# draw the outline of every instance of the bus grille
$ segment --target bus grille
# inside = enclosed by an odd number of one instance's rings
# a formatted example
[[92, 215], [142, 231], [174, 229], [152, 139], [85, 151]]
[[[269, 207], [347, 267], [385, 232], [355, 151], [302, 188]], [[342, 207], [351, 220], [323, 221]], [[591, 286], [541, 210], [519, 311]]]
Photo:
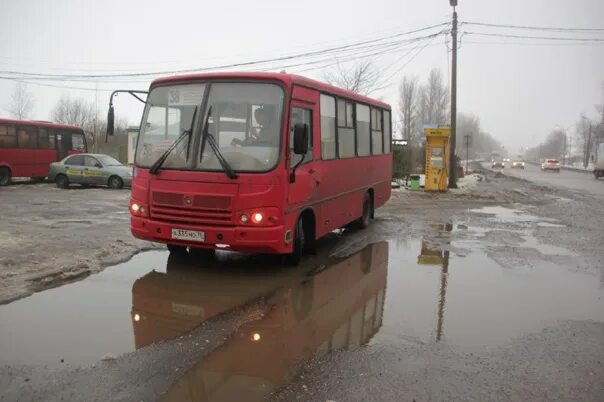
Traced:
[[223, 226], [232, 224], [231, 197], [225, 196], [203, 195], [193, 195], [189, 196], [180, 193], [152, 192], [151, 218], [155, 220], [178, 224], [201, 225], [218, 225]]

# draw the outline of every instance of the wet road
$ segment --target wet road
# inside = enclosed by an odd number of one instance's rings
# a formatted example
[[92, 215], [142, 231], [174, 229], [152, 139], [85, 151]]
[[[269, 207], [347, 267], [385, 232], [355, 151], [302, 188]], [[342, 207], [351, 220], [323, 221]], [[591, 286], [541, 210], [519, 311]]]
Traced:
[[[406, 236], [369, 245], [343, 259], [328, 256], [335, 246], [359, 234], [335, 234], [323, 241], [318, 255], [307, 257], [298, 268], [285, 268], [267, 257], [219, 254], [216, 261], [206, 261], [190, 256], [157, 251], [141, 253], [126, 263], [111, 267], [82, 281], [40, 293], [0, 307], [0, 365], [41, 365], [53, 368], [64, 366], [89, 366], [107, 354], [117, 356], [186, 334], [205, 322], [244, 305], [261, 300], [260, 312], [242, 318], [235, 330], [219, 347], [193, 366], [163, 393], [163, 401], [182, 401], [262, 400], [293, 380], [304, 362], [344, 351], [355, 353], [363, 347], [386, 348], [396, 339], [427, 347], [439, 344], [471, 351], [504, 345], [521, 336], [537, 332], [561, 320], [604, 322], [604, 291], [601, 281], [593, 275], [569, 270], [566, 263], [576, 256], [564, 248], [542, 243], [532, 233], [538, 227], [565, 227], [552, 220], [543, 220], [522, 210], [489, 206], [472, 212], [449, 223], [427, 224], [421, 236]], [[523, 261], [517, 256], [534, 256]], [[516, 251], [509, 254], [510, 243]]]
[[[532, 164], [526, 164], [525, 169], [513, 169], [508, 166], [501, 171], [507, 175], [518, 177], [540, 184], [561, 188], [575, 190], [601, 197], [604, 197], [604, 179], [596, 180], [593, 174], [566, 170], [562, 170], [558, 173], [541, 171], [540, 167]], [[491, 168], [490, 164], [484, 166]]]

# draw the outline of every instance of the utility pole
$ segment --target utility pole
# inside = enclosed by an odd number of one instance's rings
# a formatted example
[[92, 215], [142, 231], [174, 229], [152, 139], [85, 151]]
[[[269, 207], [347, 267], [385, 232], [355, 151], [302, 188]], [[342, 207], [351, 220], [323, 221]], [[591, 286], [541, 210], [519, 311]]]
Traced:
[[452, 35], [452, 58], [451, 81], [451, 106], [450, 141], [450, 160], [449, 179], [448, 188], [457, 188], [456, 180], [457, 176], [456, 139], [456, 121], [457, 99], [457, 14], [455, 8], [457, 5], [457, 0], [449, 0], [450, 5], [453, 7], [453, 15], [451, 35]]
[[469, 154], [470, 135], [469, 134], [465, 134], [467, 135], [464, 135], [464, 144], [466, 148], [466, 161], [465, 172], [467, 175], [468, 170]]

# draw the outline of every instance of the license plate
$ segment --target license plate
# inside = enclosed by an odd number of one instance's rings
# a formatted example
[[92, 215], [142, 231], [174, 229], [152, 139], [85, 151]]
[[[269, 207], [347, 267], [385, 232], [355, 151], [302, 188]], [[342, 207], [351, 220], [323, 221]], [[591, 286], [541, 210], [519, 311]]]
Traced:
[[171, 238], [179, 240], [183, 240], [203, 242], [205, 237], [204, 232], [202, 231], [198, 231], [179, 229], [172, 229]]

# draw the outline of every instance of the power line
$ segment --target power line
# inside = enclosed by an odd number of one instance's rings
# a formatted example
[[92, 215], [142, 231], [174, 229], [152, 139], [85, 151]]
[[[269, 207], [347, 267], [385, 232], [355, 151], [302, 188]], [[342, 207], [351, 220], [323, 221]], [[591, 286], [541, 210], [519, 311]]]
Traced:
[[100, 89], [81, 87], [70, 86], [60, 85], [47, 84], [38, 82], [34, 82], [26, 80], [22, 80], [17, 78], [0, 76], [0, 80], [8, 80], [25, 84], [37, 86], [57, 88], [64, 89], [69, 89], [96, 92], [94, 91], [105, 92], [113, 92], [113, 89]]
[[246, 61], [237, 63], [204, 67], [137, 73], [96, 74], [85, 75], [83, 74], [49, 74], [33, 73], [13, 71], [0, 71], [0, 74], [9, 75], [17, 75], [23, 78], [36, 79], [59, 79], [63, 80], [70, 79], [92, 79], [96, 80], [105, 78], [128, 77], [141, 77], [195, 72], [242, 67], [273, 62], [290, 60], [305, 57], [317, 56], [337, 51], [354, 48], [368, 44], [381, 42], [385, 40], [392, 39], [440, 27], [449, 24], [446, 22], [439, 24], [433, 25], [409, 31], [372, 39], [329, 48], [278, 57], [260, 60]]
[[465, 40], [463, 44], [484, 45], [509, 45], [532, 46], [599, 46], [604, 45], [604, 41], [602, 42], [587, 42], [571, 43], [543, 42], [534, 42], [512, 41], [498, 41], [500, 42], [492, 41], [469, 41]]
[[570, 32], [604, 32], [604, 28], [580, 28], [558, 27], [529, 26], [520, 25], [497, 24], [474, 22], [465, 21], [460, 23], [463, 25], [473, 25], [487, 27], [504, 28], [515, 29], [536, 30], [547, 31]]
[[[333, 57], [328, 58], [329, 62], [320, 66], [306, 69], [299, 71], [300, 72], [308, 71], [317, 69], [324, 68], [341, 63], [372, 56], [379, 56], [391, 53], [397, 53], [401, 51], [407, 50], [407, 47], [397, 47], [395, 48], [367, 54], [357, 55], [352, 55], [352, 57], [348, 57], [343, 59], [338, 59], [335, 61], [333, 61]], [[421, 42], [426, 40], [437, 36], [443, 33], [438, 33], [436, 34], [428, 35], [412, 43]], [[411, 52], [416, 49], [420, 45], [416, 45], [408, 51], [401, 56], [399, 61], [403, 59]], [[384, 72], [391, 68], [396, 62], [383, 69]]]
[[435, 35], [430, 39], [426, 41], [426, 42], [415, 54], [411, 56], [411, 58], [392, 74], [384, 80], [382, 81], [383, 85], [379, 86], [376, 90], [380, 90], [384, 88], [390, 84], [390, 80], [399, 73], [419, 55], [436, 37], [446, 32], [445, 29], [439, 33]]
[[466, 31], [462, 33], [465, 35], [473, 35], [495, 37], [515, 38], [520, 39], [536, 39], [543, 40], [566, 41], [589, 42], [604, 42], [604, 38], [588, 38], [566, 37], [538, 36], [517, 35], [509, 34], [494, 33], [476, 32]]

